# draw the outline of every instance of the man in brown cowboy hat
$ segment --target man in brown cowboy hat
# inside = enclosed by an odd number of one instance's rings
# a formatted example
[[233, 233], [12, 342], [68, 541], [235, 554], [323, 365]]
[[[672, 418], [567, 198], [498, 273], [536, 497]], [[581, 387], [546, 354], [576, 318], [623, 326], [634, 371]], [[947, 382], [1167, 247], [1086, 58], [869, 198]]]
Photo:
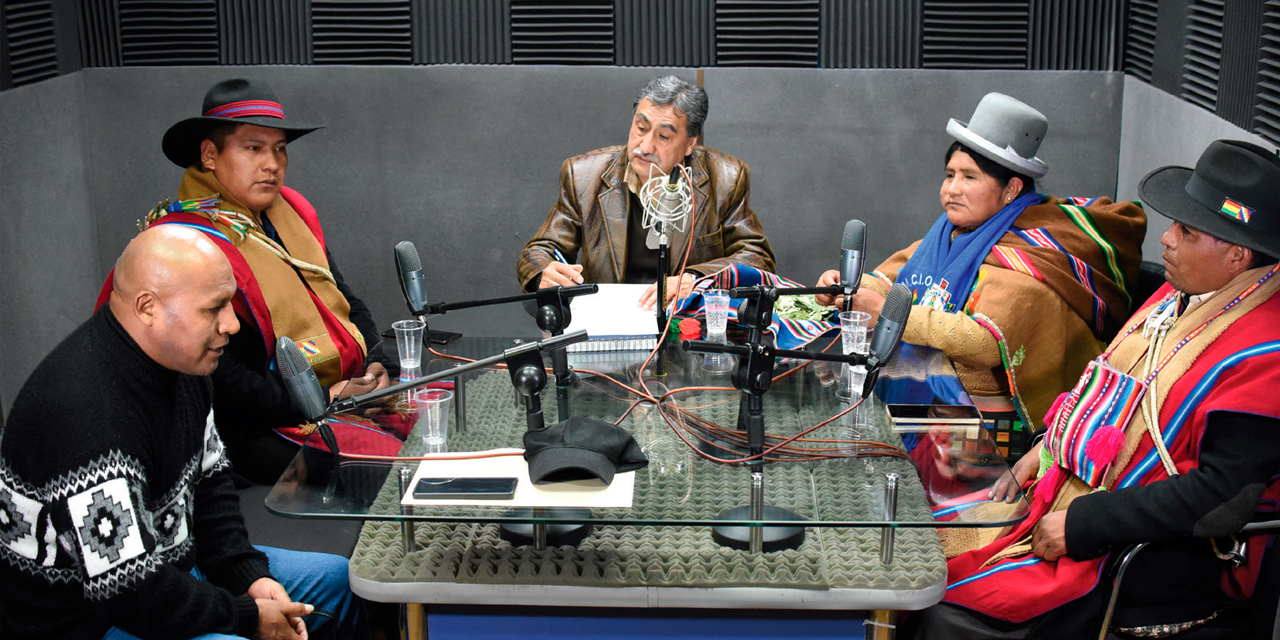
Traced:
[[161, 145], [167, 158], [185, 170], [178, 192], [178, 202], [156, 210], [148, 217], [148, 224], [184, 224], [204, 230], [226, 254], [234, 268], [240, 293], [234, 302], [244, 328], [232, 338], [214, 375], [216, 420], [237, 472], [258, 482], [273, 483], [291, 460], [304, 436], [298, 426], [306, 421], [295, 408], [274, 363], [274, 343], [281, 335], [294, 339], [332, 395], [363, 394], [390, 384], [382, 364], [365, 362], [369, 350], [379, 337], [368, 307], [355, 296], [332, 260], [315, 208], [297, 192], [285, 186], [288, 143], [320, 127], [289, 120], [271, 88], [257, 79], [231, 79], [215, 84], [204, 97], [202, 115], [177, 122], [165, 134]]
[[[1103, 606], [1099, 581], [1105, 556], [1138, 542], [1154, 542], [1127, 571], [1112, 627], [1136, 637], [1153, 637], [1196, 626], [1248, 622], [1241, 603], [1254, 593], [1267, 536], [1237, 533], [1259, 511], [1273, 511], [1280, 495], [1280, 404], [1274, 391], [1280, 387], [1280, 283], [1280, 157], [1251, 143], [1219, 140], [1207, 147], [1194, 168], [1164, 167], [1146, 175], [1138, 191], [1146, 204], [1174, 221], [1161, 238], [1167, 282], [1123, 327], [1118, 335], [1049, 413], [1047, 437], [1014, 467], [1014, 479], [994, 488], [992, 500], [1013, 499], [1022, 484], [1032, 505], [1025, 519], [1001, 538], [977, 548], [948, 550], [948, 588], [943, 603], [914, 615], [907, 637], [1078, 638], [1099, 624]], [[1274, 616], [1264, 615], [1268, 636]]]

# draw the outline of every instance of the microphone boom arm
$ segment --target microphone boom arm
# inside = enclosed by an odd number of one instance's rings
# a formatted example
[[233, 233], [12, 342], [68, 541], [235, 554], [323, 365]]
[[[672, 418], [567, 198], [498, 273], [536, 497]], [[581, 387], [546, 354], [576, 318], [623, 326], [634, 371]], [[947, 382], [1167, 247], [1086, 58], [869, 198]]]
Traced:
[[460, 374], [502, 363], [508, 359], [535, 349], [541, 351], [556, 349], [587, 340], [588, 336], [584, 329], [572, 333], [550, 338], [537, 342], [513, 347], [499, 354], [433, 374], [424, 376], [364, 394], [336, 400], [325, 410], [325, 416], [354, 409], [369, 403], [413, 389], [435, 381], [454, 377]]
[[[450, 311], [485, 306], [538, 299], [538, 291], [496, 298], [449, 303], [437, 303], [429, 305], [425, 308], [425, 315], [439, 315]], [[598, 293], [598, 284], [585, 284], [565, 287], [560, 287], [562, 297], [573, 297], [579, 295]]]

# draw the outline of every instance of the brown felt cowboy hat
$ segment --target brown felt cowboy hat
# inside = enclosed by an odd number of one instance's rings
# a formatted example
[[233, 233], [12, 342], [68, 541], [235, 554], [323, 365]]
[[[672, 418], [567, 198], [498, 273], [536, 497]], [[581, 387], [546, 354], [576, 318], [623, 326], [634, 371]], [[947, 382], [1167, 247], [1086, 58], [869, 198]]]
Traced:
[[1280, 258], [1280, 157], [1263, 147], [1244, 141], [1216, 140], [1206, 148], [1193, 169], [1177, 166], [1167, 166], [1152, 171], [1139, 183], [1139, 197], [1144, 203], [1167, 217], [1227, 242], [1249, 248], [1275, 258]]
[[223, 124], [249, 124], [283, 130], [289, 142], [324, 126], [300, 124], [286, 121], [284, 112], [275, 94], [265, 82], [258, 80], [237, 78], [219, 82], [209, 89], [204, 98], [202, 115], [180, 121], [168, 129], [162, 140], [162, 148], [167, 158], [184, 169], [193, 165], [199, 160], [199, 144], [212, 129]]

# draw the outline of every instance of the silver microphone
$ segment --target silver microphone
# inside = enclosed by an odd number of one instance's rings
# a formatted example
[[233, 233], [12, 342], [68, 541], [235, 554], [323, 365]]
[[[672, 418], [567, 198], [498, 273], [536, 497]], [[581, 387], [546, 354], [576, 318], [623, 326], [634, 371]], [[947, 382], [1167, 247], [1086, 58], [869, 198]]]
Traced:
[[286, 387], [296, 407], [308, 421], [315, 421], [325, 416], [327, 405], [324, 392], [312, 367], [296, 344], [290, 338], [282, 336], [277, 340], [276, 351], [277, 365]]
[[651, 249], [657, 249], [660, 244], [669, 244], [671, 228], [683, 232], [690, 216], [692, 199], [691, 188], [688, 182], [680, 179], [682, 172], [678, 164], [669, 176], [659, 175], [650, 178], [641, 188], [639, 196], [644, 212], [642, 227], [650, 231], [646, 241], [646, 246]]
[[901, 283], [895, 283], [886, 296], [878, 321], [873, 330], [869, 347], [871, 352], [877, 356], [881, 363], [886, 362], [900, 345], [912, 305], [912, 295], [909, 289]]
[[859, 288], [865, 259], [865, 238], [866, 228], [864, 223], [855, 219], [846, 223], [842, 240], [840, 259], [840, 275], [847, 307], [852, 294], [856, 294]]

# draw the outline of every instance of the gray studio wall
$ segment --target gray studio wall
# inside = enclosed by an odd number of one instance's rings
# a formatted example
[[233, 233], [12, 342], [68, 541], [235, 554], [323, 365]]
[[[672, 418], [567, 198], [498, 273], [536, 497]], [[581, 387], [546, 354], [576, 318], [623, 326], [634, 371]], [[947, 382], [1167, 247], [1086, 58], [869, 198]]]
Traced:
[[[6, 411], [22, 381], [48, 349], [89, 313], [99, 285], [146, 210], [175, 193], [181, 172], [161, 155], [158, 141], [171, 123], [197, 113], [204, 90], [220, 79], [244, 74], [268, 80], [278, 92], [290, 119], [329, 125], [291, 145], [287, 181], [317, 204], [335, 260], [384, 328], [406, 313], [396, 282], [392, 247], [401, 240], [413, 240], [431, 277], [430, 296], [437, 302], [514, 294], [516, 257], [555, 201], [559, 166], [566, 156], [625, 141], [635, 92], [661, 69], [503, 66], [347, 67], [93, 68], [0, 94], [0, 220], [0, 261], [9, 277], [0, 281], [0, 395]], [[1052, 168], [1041, 190], [1061, 195], [1115, 194], [1124, 82], [1118, 73], [887, 70], [709, 69], [703, 74], [712, 105], [704, 134], [708, 145], [739, 157], [752, 167], [752, 198], [786, 275], [807, 283], [835, 264], [838, 237], [850, 217], [867, 221], [871, 265], [921, 236], [937, 214], [947, 118], [967, 120], [983, 93], [1007, 92], [1045, 111], [1051, 126], [1040, 155]], [[533, 323], [515, 306], [443, 315], [431, 325], [475, 335], [532, 334]], [[681, 68], [675, 73], [692, 80], [696, 71]]]
[[[1194, 167], [1197, 159], [1208, 144], [1217, 139], [1233, 139], [1249, 141], [1273, 150], [1277, 147], [1267, 140], [1238, 127], [1199, 107], [1132, 77], [1126, 77], [1119, 153], [1118, 198], [1138, 200], [1137, 190], [1142, 177], [1155, 168], [1170, 165]], [[1148, 209], [1149, 220], [1146, 239], [1143, 248], [1144, 259], [1159, 263], [1162, 249], [1159, 239], [1170, 223], [1169, 219]]]
[[1043, 111], [1050, 124], [1039, 155], [1051, 168], [1037, 186], [1041, 192], [1065, 196], [1114, 196], [1123, 81], [1121, 74], [1093, 72], [1047, 72], [895, 70], [757, 70], [716, 68], [704, 74], [711, 104], [706, 143], [743, 159], [752, 169], [752, 206], [762, 218], [783, 275], [812, 284], [821, 272], [835, 267], [844, 222], [855, 217], [867, 223], [868, 269], [921, 237], [941, 212], [939, 188], [944, 175], [944, 152], [953, 140], [944, 130], [950, 117], [967, 122], [982, 96], [991, 91], [1005, 92]]
[[86, 131], [86, 101], [79, 73], [0, 93], [0, 275], [0, 397], [6, 414], [22, 381], [46, 353], [90, 313], [101, 279], [96, 223], [109, 207], [92, 196], [88, 178], [93, 170], [93, 160], [88, 147], [93, 133]]

